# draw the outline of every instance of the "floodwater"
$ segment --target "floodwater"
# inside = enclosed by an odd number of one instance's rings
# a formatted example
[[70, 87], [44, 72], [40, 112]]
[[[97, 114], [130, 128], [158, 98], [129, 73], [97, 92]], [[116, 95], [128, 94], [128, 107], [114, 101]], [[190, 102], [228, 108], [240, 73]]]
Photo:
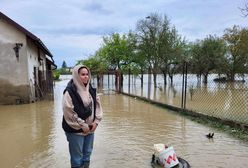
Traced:
[[[209, 75], [209, 81], [207, 85], [202, 84], [197, 81], [196, 75], [189, 74], [187, 78], [186, 101], [186, 109], [190, 110], [207, 115], [219, 118], [226, 120], [230, 120], [239, 123], [248, 124], [248, 83], [248, 78], [247, 74], [244, 78], [245, 82], [236, 82], [232, 83], [230, 82], [224, 83], [214, 82], [213, 79], [218, 77], [217, 73]], [[130, 87], [128, 87], [128, 75], [124, 76], [124, 83], [123, 92], [132, 94], [152, 99], [153, 100], [167, 104], [178, 107], [182, 107], [182, 75], [179, 74], [174, 76], [173, 85], [167, 84], [169, 85], [164, 86], [163, 75], [157, 75], [157, 81], [158, 87], [154, 87], [152, 82], [150, 90], [150, 96], [148, 93], [148, 76], [144, 74], [144, 86], [140, 88], [140, 79], [131, 75], [130, 78]], [[241, 79], [237, 77], [236, 80]]]
[[[95, 140], [94, 149], [91, 162], [91, 168], [150, 168], [151, 156], [153, 152], [153, 144], [158, 143], [164, 143], [169, 146], [173, 146], [177, 155], [185, 159], [195, 168], [207, 168], [211, 167], [222, 168], [230, 167], [241, 168], [247, 167], [248, 157], [248, 143], [234, 138], [225, 133], [192, 121], [181, 116], [174, 112], [151, 105], [137, 99], [115, 94], [112, 92], [105, 91], [100, 95], [104, 113], [104, 117], [95, 134]], [[0, 106], [0, 167], [7, 168], [70, 168], [67, 140], [61, 127], [62, 111], [61, 104], [62, 92], [68, 80], [56, 82], [55, 89], [54, 101], [43, 101], [30, 104], [11, 106]], [[215, 135], [213, 140], [209, 140], [204, 135], [213, 131]]]

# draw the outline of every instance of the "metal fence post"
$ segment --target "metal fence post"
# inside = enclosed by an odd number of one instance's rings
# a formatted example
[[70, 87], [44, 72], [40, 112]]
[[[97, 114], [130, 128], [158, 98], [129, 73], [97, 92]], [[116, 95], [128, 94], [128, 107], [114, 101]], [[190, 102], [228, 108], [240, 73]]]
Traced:
[[151, 85], [151, 68], [149, 65], [148, 74], [148, 99], [150, 99]]
[[185, 81], [184, 88], [185, 86], [184, 93], [184, 109], [186, 109], [186, 101], [187, 95], [186, 97], [187, 93], [187, 71], [188, 65], [187, 67], [187, 62], [185, 62]]
[[182, 72], [183, 76], [182, 85], [182, 89], [181, 102], [181, 107], [183, 110], [184, 106], [184, 95], [185, 91], [184, 93], [185, 86], [184, 88], [185, 80], [184, 82], [185, 77], [184, 79], [185, 73], [185, 62], [183, 62], [183, 66], [181, 67], [183, 67]]

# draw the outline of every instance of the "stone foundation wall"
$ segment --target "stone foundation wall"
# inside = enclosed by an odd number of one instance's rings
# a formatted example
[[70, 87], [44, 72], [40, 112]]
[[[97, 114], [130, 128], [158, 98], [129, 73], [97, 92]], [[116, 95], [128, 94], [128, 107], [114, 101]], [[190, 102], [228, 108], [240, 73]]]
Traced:
[[29, 94], [30, 90], [28, 85], [18, 85], [16, 86], [4, 80], [1, 80], [0, 78], [0, 104], [5, 104], [3, 105], [10, 104], [17, 104], [30, 103], [29, 96]]

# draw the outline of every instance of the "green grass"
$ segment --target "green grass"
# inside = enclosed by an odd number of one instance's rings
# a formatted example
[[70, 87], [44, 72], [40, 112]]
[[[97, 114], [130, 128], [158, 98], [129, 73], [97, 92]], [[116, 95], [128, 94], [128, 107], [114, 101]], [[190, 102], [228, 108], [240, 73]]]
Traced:
[[[208, 116], [195, 113], [196, 112], [187, 111], [187, 112], [180, 110], [171, 110], [195, 122], [211, 127], [221, 131], [225, 132], [230, 135], [241, 140], [248, 142], [248, 131], [247, 127], [242, 127], [242, 125], [233, 123], [234, 122], [228, 122], [223, 120]], [[162, 106], [162, 108], [167, 109], [167, 108]], [[161, 105], [157, 105], [160, 106], [161, 108]]]
[[189, 114], [184, 114], [182, 111], [180, 114], [195, 122], [211, 127], [216, 129], [227, 133], [233, 136], [234, 137], [244, 141], [248, 142], [248, 130], [244, 128], [242, 130], [242, 128], [229, 125], [226, 124], [221, 121], [217, 121], [216, 119], [212, 119], [203, 117], [198, 117], [192, 116]]
[[140, 97], [138, 96], [125, 93], [122, 94], [137, 98], [141, 100], [149, 103], [162, 108], [165, 109], [169, 109], [169, 110], [185, 117], [195, 122], [211, 127], [224, 132], [231, 135], [232, 136], [241, 140], [248, 142], [248, 127], [242, 126], [241, 124], [237, 124], [233, 122], [229, 122], [219, 119], [205, 115], [190, 111], [183, 111], [180, 108], [171, 106], [158, 102], [153, 101], [143, 97]]

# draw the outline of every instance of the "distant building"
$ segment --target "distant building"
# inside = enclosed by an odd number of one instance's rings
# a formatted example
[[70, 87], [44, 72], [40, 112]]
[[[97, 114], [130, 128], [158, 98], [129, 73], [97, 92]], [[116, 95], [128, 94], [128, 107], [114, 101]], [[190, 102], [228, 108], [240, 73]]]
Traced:
[[68, 67], [64, 70], [70, 74], [72, 74], [73, 68], [74, 67]]
[[39, 38], [11, 19], [2, 13], [0, 11], [0, 104], [11, 104], [28, 103], [33, 102], [40, 99], [53, 94], [53, 79], [52, 70], [57, 68], [53, 60], [53, 56], [48, 49]]

